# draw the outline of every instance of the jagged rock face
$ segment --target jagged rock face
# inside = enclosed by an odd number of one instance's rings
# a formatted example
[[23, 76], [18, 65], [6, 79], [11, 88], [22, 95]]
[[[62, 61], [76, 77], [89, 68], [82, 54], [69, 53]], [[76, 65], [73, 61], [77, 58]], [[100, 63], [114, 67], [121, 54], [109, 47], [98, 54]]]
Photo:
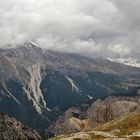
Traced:
[[[100, 124], [104, 124], [112, 120], [119, 119], [125, 116], [126, 115], [131, 113], [139, 109], [140, 109], [140, 103], [139, 101], [140, 97], [138, 96], [134, 98], [132, 96], [131, 98], [125, 97], [108, 97], [104, 100], [99, 100], [99, 99], [91, 104], [91, 106], [85, 105], [83, 105], [79, 107], [74, 107], [70, 108], [61, 116], [58, 119], [47, 131], [48, 131], [55, 134], [55, 135], [59, 135], [63, 134], [79, 132], [83, 130], [87, 130], [97, 126]], [[83, 109], [83, 108], [87, 108], [88, 109]]]
[[64, 121], [63, 122], [63, 123], [59, 121], [57, 122], [57, 126], [55, 123], [55, 127], [53, 126], [48, 130], [47, 129], [46, 133], [49, 131], [50, 132], [55, 135], [68, 134], [79, 132], [83, 130], [88, 130], [92, 128], [91, 124], [91, 120], [87, 119], [88, 120], [81, 120], [77, 118], [73, 117], [72, 117]]
[[35, 131], [30, 128], [27, 127], [22, 124], [14, 119], [15, 118], [11, 118], [6, 115], [5, 116], [1, 115], [0, 116], [0, 140], [40, 140], [42, 139], [40, 135]]
[[[25, 123], [28, 124], [33, 127], [40, 128], [46, 127], [48, 124], [48, 116], [50, 110], [48, 109], [46, 105], [46, 101], [44, 100], [44, 96], [40, 88], [41, 83], [43, 78], [45, 75], [46, 65], [44, 65], [43, 60], [41, 55], [42, 51], [38, 48], [34, 48], [28, 44], [23, 47], [18, 48], [14, 49], [1, 50], [0, 57], [1, 57], [0, 62], [0, 112], [4, 112], [9, 114], [15, 117]], [[47, 116], [42, 118], [42, 114]]]
[[91, 129], [90, 123], [92, 122], [89, 120], [81, 120], [77, 118], [73, 117], [71, 118], [70, 118], [60, 127], [63, 127], [58, 130], [59, 132], [56, 134], [69, 134], [79, 132], [83, 130], [86, 130]]
[[[80, 110], [78, 108], [74, 107], [70, 108], [63, 114], [64, 115], [59, 116], [57, 121], [52, 125], [50, 127], [47, 131], [46, 129], [46, 133], [52, 132], [51, 133], [56, 135], [66, 133], [71, 133], [75, 131], [76, 132], [81, 131], [83, 129], [82, 120], [81, 122], [79, 118], [78, 120], [78, 115], [77, 118], [75, 118], [76, 116], [73, 115], [75, 114], [79, 114], [80, 112]], [[76, 126], [73, 125], [75, 124]]]
[[[117, 95], [121, 93], [127, 93], [131, 94], [130, 89], [138, 85], [140, 77], [140, 69], [123, 65], [106, 60], [100, 59], [95, 59], [95, 60], [78, 55], [61, 53], [43, 50], [37, 47], [31, 42], [30, 42], [16, 48], [6, 49], [0, 49], [0, 112], [4, 112], [9, 114], [15, 117], [19, 120], [37, 129], [44, 129], [50, 125], [57, 117], [61, 113], [68, 109], [70, 107], [74, 105], [80, 104], [84, 102], [89, 102], [96, 99], [105, 97], [111, 95]], [[133, 85], [131, 84], [133, 80]]]
[[88, 119], [89, 118], [93, 120], [93, 126], [99, 123], [105, 123], [111, 120], [113, 120], [119, 118], [120, 118], [126, 114], [128, 114], [134, 111], [138, 108], [140, 107], [140, 104], [138, 100], [139, 100], [139, 97], [133, 98], [125, 98], [121, 97], [119, 98], [113, 97], [109, 97], [102, 101], [100, 100], [98, 100], [92, 104], [90, 108], [88, 109], [86, 113]]
[[78, 132], [82, 131], [84, 127], [84, 123], [80, 120], [76, 118], [71, 118], [69, 119], [63, 124], [61, 129], [58, 130], [60, 131], [59, 134], [65, 134]]

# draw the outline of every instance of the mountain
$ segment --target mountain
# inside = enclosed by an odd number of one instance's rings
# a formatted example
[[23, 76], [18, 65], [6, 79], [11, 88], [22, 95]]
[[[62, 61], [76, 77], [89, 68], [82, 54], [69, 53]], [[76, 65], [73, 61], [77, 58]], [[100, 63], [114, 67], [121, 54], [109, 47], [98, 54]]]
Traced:
[[115, 62], [121, 63], [126, 65], [136, 67], [140, 67], [140, 63], [139, 60], [138, 60], [134, 58], [129, 57], [125, 58], [113, 58], [115, 59], [108, 58], [108, 60]]
[[22, 124], [15, 119], [16, 118], [11, 118], [6, 115], [0, 115], [0, 140], [42, 140], [41, 136], [35, 131], [28, 127]]
[[64, 113], [70, 107], [84, 103], [89, 103], [97, 99], [103, 99], [106, 97], [114, 95], [135, 96], [139, 94], [140, 74], [140, 68], [131, 67], [104, 59], [101, 58], [93, 59], [78, 55], [74, 54], [63, 53], [51, 51], [47, 51], [38, 47], [33, 42], [29, 42], [14, 48], [0, 49], [0, 111], [14, 117], [18, 120], [31, 127], [39, 131], [43, 131], [50, 126], [53, 122], [57, 120], [58, 116]]

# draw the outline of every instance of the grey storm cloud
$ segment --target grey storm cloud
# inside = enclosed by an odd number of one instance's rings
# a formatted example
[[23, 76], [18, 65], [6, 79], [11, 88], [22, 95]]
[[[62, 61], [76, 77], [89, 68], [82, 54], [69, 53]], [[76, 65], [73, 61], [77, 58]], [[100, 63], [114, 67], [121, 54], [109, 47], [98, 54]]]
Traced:
[[71, 52], [78, 53], [90, 56], [114, 57], [120, 57], [127, 56], [138, 57], [140, 53], [140, 15], [139, 17], [140, 9], [140, 0], [76, 0], [0, 0], [0, 47], [6, 47], [10, 45], [12, 47], [22, 44], [27, 41], [32, 40], [37, 43], [40, 47], [54, 50], [58, 51]]

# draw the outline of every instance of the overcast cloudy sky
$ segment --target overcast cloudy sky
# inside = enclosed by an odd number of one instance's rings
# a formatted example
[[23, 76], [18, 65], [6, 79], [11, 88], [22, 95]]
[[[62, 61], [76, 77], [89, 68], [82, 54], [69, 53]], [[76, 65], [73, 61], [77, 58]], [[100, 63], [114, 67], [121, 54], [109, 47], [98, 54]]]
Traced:
[[140, 55], [140, 0], [0, 0], [0, 46], [3, 47], [12, 44], [12, 46], [23, 43], [28, 40], [32, 40], [36, 42], [40, 47], [61, 51], [74, 52], [92, 56], [119, 57], [139, 57]]

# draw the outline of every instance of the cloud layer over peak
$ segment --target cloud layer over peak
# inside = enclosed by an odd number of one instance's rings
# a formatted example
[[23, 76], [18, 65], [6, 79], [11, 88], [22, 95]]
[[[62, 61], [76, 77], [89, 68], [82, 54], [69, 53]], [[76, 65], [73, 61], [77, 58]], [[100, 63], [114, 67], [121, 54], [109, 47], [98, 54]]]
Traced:
[[88, 0], [87, 1], [83, 0], [9, 0], [0, 0], [0, 47], [4, 47], [8, 45], [16, 46], [25, 42], [29, 40], [33, 40], [41, 47], [58, 51], [72, 52], [79, 53], [93, 57], [93, 56], [112, 57], [123, 57], [127, 56], [136, 57], [136, 58], [140, 56], [140, 19], [139, 15], [140, 11], [140, 0]]

